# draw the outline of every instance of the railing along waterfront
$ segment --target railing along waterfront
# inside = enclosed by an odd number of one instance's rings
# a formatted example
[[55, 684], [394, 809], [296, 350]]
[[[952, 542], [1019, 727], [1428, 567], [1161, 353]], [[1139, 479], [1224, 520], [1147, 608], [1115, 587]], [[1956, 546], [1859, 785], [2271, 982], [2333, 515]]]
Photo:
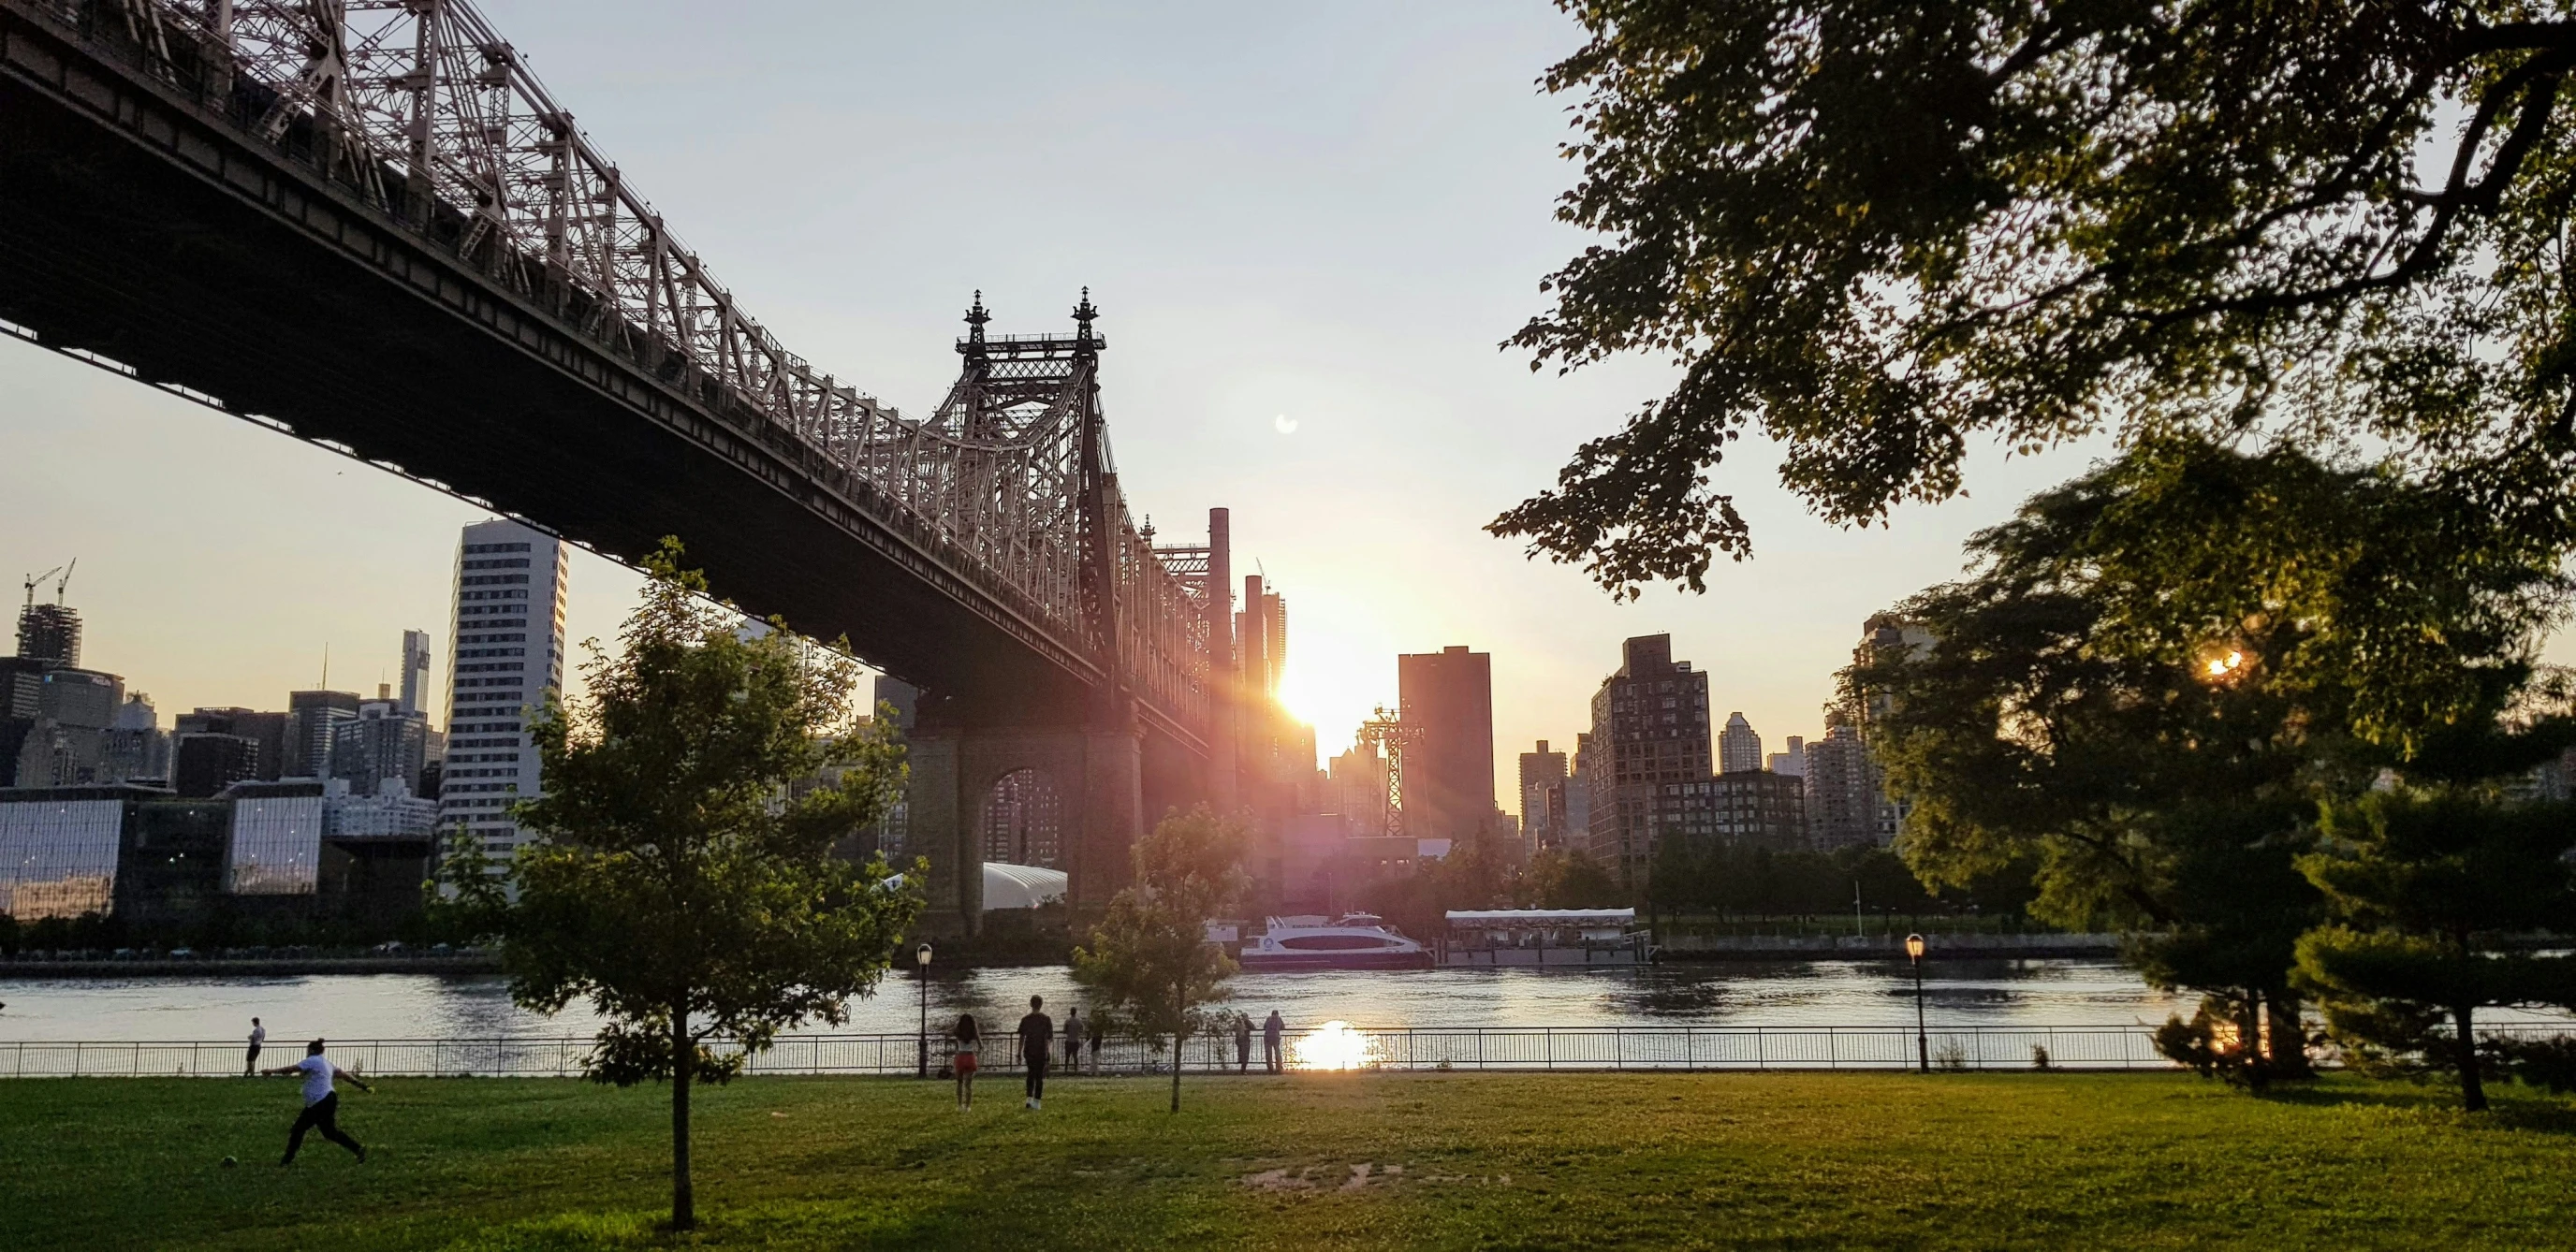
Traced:
[[[1284, 1049], [1285, 1068], [1304, 1073], [1354, 1070], [1472, 1072], [1903, 1070], [1919, 1064], [1915, 1030], [1898, 1026], [1354, 1027], [1330, 1023], [1291, 1032]], [[1927, 1031], [1932, 1066], [1952, 1070], [2157, 1070], [2174, 1068], [2152, 1046], [2151, 1029], [2143, 1026], [1965, 1026]], [[578, 1077], [592, 1041], [575, 1035], [481, 1038], [334, 1040], [327, 1053], [344, 1068], [374, 1076]], [[0, 1077], [239, 1075], [245, 1069], [245, 1047], [238, 1041], [0, 1041]], [[748, 1062], [748, 1073], [907, 1076], [943, 1070], [949, 1055], [944, 1039], [924, 1042], [915, 1034], [829, 1034], [786, 1036]], [[1081, 1072], [1109, 1076], [1169, 1074], [1169, 1051], [1123, 1035], [1084, 1055]], [[1265, 1048], [1256, 1032], [1247, 1057], [1238, 1055], [1232, 1035], [1195, 1035], [1184, 1049], [1185, 1073], [1262, 1073]], [[1015, 1044], [997, 1032], [985, 1042], [979, 1066], [986, 1075], [1020, 1073]], [[2485, 1036], [2538, 1037], [2576, 1032], [2567, 1024], [2531, 1023], [2481, 1029]], [[303, 1055], [293, 1044], [264, 1050], [261, 1063], [281, 1066]], [[1058, 1044], [1051, 1072], [1072, 1077]]]

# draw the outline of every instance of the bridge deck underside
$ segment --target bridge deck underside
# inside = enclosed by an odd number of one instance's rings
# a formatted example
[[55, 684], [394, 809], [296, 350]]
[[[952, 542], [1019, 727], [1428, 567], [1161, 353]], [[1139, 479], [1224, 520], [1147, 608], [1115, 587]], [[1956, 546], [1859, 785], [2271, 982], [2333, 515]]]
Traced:
[[307, 172], [263, 161], [177, 112], [157, 117], [149, 87], [93, 74], [84, 100], [79, 72], [52, 84], [26, 66], [31, 31], [1, 16], [0, 101], [0, 317], [36, 331], [49, 346], [82, 348], [130, 366], [144, 379], [204, 392], [237, 413], [262, 415], [541, 523], [614, 556], [633, 559], [676, 532], [719, 593], [816, 637], [846, 636], [862, 657], [945, 695], [958, 715], [1068, 722], [1081, 716], [1087, 683], [961, 598], [937, 561], [801, 480], [794, 449], [598, 349], [455, 261], [369, 216]]

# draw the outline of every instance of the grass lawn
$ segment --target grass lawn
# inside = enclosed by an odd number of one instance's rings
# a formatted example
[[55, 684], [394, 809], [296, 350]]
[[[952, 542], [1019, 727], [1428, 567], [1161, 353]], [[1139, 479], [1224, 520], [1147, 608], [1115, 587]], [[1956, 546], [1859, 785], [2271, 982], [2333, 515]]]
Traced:
[[[973, 1114], [957, 1114], [943, 1085], [879, 1079], [754, 1078], [703, 1094], [696, 1139], [702, 1230], [681, 1244], [732, 1247], [1200, 1248], [1737, 1246], [2048, 1247], [2576, 1247], [2576, 1104], [2508, 1089], [2482, 1118], [2451, 1112], [2441, 1090], [2340, 1078], [2261, 1100], [2188, 1077], [1935, 1074], [1416, 1075], [1193, 1079], [1180, 1116], [1164, 1113], [1165, 1087], [1149, 1080], [1056, 1081], [1043, 1113], [1021, 1111], [1015, 1082], [989, 1081]], [[292, 1170], [274, 1165], [298, 1097], [292, 1080], [14, 1080], [0, 1085], [0, 1248], [526, 1249], [651, 1247], [667, 1204], [667, 1092], [550, 1080], [391, 1080], [343, 1096], [343, 1124], [374, 1153], [367, 1165], [314, 1138]]]

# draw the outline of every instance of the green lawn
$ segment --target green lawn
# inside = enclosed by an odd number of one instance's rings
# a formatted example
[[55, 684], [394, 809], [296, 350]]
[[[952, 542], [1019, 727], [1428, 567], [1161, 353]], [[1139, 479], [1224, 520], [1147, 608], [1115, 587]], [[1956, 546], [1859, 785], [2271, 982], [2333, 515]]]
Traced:
[[[2473, 1119], [2445, 1108], [2442, 1090], [2341, 1079], [2259, 1101], [2185, 1076], [1931, 1075], [1420, 1075], [1192, 1080], [1180, 1116], [1163, 1112], [1164, 1087], [1147, 1080], [1057, 1081], [1043, 1113], [1022, 1112], [1011, 1081], [987, 1082], [985, 1104], [960, 1116], [941, 1085], [877, 1079], [750, 1079], [706, 1094], [700, 1107], [698, 1183], [706, 1246], [1107, 1249], [1178, 1244], [1201, 1248], [1735, 1246], [2047, 1247], [2576, 1247], [2576, 1104], [2505, 1090], [2494, 1113]], [[653, 1245], [667, 1199], [666, 1092], [547, 1080], [391, 1080], [344, 1096], [344, 1125], [375, 1153], [366, 1165], [315, 1139], [292, 1170], [273, 1164], [298, 1096], [291, 1080], [106, 1080], [0, 1082], [0, 1248], [603, 1248]]]

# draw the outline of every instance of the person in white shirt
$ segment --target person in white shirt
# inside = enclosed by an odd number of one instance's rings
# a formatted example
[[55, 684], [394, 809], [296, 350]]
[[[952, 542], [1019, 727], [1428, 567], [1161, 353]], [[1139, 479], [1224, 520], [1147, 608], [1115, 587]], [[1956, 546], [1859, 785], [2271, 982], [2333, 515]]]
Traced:
[[253, 1029], [249, 1034], [244, 1076], [252, 1076], [256, 1071], [256, 1062], [261, 1053], [267, 1033], [259, 1018], [252, 1017]]
[[336, 1127], [337, 1094], [333, 1087], [334, 1078], [344, 1079], [371, 1093], [373, 1088], [358, 1077], [334, 1065], [324, 1057], [325, 1041], [317, 1038], [309, 1044], [305, 1058], [295, 1064], [259, 1071], [270, 1076], [302, 1075], [305, 1106], [293, 1126], [281, 1166], [292, 1164], [308, 1130], [317, 1130], [326, 1139], [351, 1151], [363, 1164], [368, 1156], [363, 1146]]

